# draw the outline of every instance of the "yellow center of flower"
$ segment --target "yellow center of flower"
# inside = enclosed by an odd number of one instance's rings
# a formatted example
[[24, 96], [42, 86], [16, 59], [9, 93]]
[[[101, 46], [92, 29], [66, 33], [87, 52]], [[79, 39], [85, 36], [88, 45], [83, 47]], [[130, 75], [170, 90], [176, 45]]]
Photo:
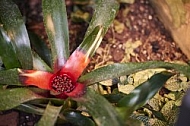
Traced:
[[75, 87], [75, 86], [72, 81], [72, 80], [68, 75], [64, 74], [62, 75], [58, 75], [53, 78], [51, 82], [52, 88], [56, 91], [60, 93], [67, 92], [68, 93], [72, 91]]

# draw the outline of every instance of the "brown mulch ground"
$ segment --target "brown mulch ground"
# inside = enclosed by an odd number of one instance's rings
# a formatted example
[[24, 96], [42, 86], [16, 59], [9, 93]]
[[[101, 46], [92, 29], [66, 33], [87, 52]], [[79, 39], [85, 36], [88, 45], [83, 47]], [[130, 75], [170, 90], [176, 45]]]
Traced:
[[[163, 25], [159, 20], [155, 13], [148, 0], [138, 0], [132, 5], [126, 4], [122, 4], [119, 11], [115, 21], [108, 31], [100, 47], [95, 55], [92, 59], [89, 69], [93, 69], [94, 67], [107, 64], [111, 62], [138, 62], [154, 60], [171, 61], [182, 61], [186, 62], [188, 61], [187, 57], [183, 54], [172, 38], [169, 32], [165, 29]], [[22, 13], [25, 17], [28, 29], [33, 31], [39, 35], [43, 39], [47, 42], [47, 36], [45, 33], [42, 21], [41, 2], [38, 0], [26, 0], [18, 3]], [[34, 115], [15, 111], [9, 111], [0, 113], [0, 126], [3, 125], [12, 126], [16, 125], [23, 126], [30, 126], [34, 125], [34, 122], [39, 119], [39, 116]], [[70, 0], [66, 0], [67, 5], [69, 21], [70, 38], [71, 46], [71, 51], [75, 49], [81, 42], [85, 32], [88, 25], [86, 22], [81, 23], [76, 23], [72, 22], [70, 18], [70, 14], [73, 9], [73, 4]], [[88, 7], [86, 10], [90, 12], [91, 11]], [[14, 120], [10, 123], [10, 119]], [[6, 124], [1, 124], [2, 122]], [[6, 119], [8, 122], [6, 123]]]
[[[150, 4], [147, 0], [137, 0], [133, 5], [129, 5], [125, 4], [121, 5], [121, 7], [119, 12], [116, 18], [116, 23], [115, 21], [114, 26], [111, 27], [106, 35], [102, 45], [103, 48], [108, 45], [110, 46], [109, 55], [111, 55], [110, 60], [115, 62], [119, 62], [123, 60], [125, 58], [126, 54], [126, 48], [125, 44], [131, 42], [135, 47], [135, 42], [140, 40], [140, 42], [143, 43], [136, 48], [134, 48], [134, 53], [131, 53], [130, 57], [127, 61], [134, 62], [140, 62], [153, 60], [170, 61], [183, 61], [188, 62], [187, 57], [183, 54], [170, 35], [170, 33], [165, 29], [163, 25], [159, 20], [153, 9]], [[127, 15], [126, 11], [129, 11]]]

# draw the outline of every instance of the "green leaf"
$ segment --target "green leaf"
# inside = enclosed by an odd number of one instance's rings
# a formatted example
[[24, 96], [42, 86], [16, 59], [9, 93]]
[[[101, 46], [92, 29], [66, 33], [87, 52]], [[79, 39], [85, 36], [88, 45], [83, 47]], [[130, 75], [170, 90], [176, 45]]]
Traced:
[[38, 54], [33, 51], [33, 67], [35, 70], [39, 70], [44, 71], [52, 72], [52, 69], [44, 62], [45, 61], [41, 59]]
[[131, 74], [142, 70], [156, 68], [160, 68], [173, 69], [180, 72], [181, 73], [185, 75], [189, 78], [190, 78], [190, 66], [186, 65], [177, 64], [173, 63], [164, 62], [160, 61], [149, 61], [150, 62], [131, 63], [133, 62], [125, 63], [117, 63], [110, 65], [105, 66], [97, 69], [84, 75], [80, 77], [79, 82], [83, 83], [88, 85], [91, 84], [105, 80], [106, 80], [122, 76]]
[[102, 96], [98, 94], [94, 91], [88, 88], [86, 92], [86, 94], [81, 97], [74, 99], [75, 100], [82, 105], [86, 107], [88, 111], [95, 121], [98, 126], [122, 126], [124, 125], [124, 121], [120, 118], [120, 116], [111, 104]]
[[39, 115], [43, 115], [45, 109], [41, 108], [40, 107], [29, 104], [23, 104], [25, 103], [21, 104], [14, 109], [16, 109], [20, 111], [24, 111], [25, 112]]
[[95, 8], [95, 10], [92, 18], [86, 33], [85, 36], [85, 38], [89, 36], [91, 32], [95, 29], [95, 27], [99, 26], [103, 26], [103, 31], [102, 36], [104, 36], [108, 29], [110, 25], [114, 19], [116, 15], [119, 8], [119, 5], [117, 1], [115, 0], [99, 0]]
[[32, 69], [33, 62], [32, 61], [32, 56], [30, 44], [29, 38], [27, 32], [23, 19], [19, 10], [17, 6], [10, 0], [0, 0], [0, 20], [2, 21], [4, 29], [6, 30], [7, 34], [11, 40], [13, 46], [16, 51], [16, 54], [20, 62], [23, 69]]
[[12, 69], [10, 68], [20, 67], [20, 64], [18, 58], [17, 59], [16, 54], [14, 50], [10, 40], [8, 36], [7, 36], [5, 32], [1, 26], [0, 27], [0, 56], [6, 69]]
[[162, 72], [157, 74], [156, 74], [151, 77], [151, 78], [134, 89], [131, 93], [124, 97], [118, 102], [117, 106], [121, 108], [123, 110], [128, 111], [124, 113], [128, 116], [133, 113], [132, 112], [146, 104], [150, 98], [152, 98], [165, 83], [172, 75], [171, 73], [167, 72]]
[[[37, 99], [27, 102], [29, 104], [38, 105], [42, 105], [43, 106], [48, 104], [50, 100], [51, 102], [52, 103], [57, 106], [63, 105], [64, 104], [65, 106], [65, 100], [56, 98], [46, 98], [48, 97], [45, 98]], [[70, 101], [68, 104], [71, 103]]]
[[12, 89], [1, 89], [0, 92], [0, 110], [7, 110], [15, 107], [21, 104], [22, 103], [26, 102], [30, 100], [41, 98], [43, 98], [43, 96], [41, 96], [31, 90], [31, 89], [35, 89], [33, 88], [16, 88]]
[[47, 44], [43, 41], [35, 34], [31, 32], [29, 32], [29, 37], [31, 42], [32, 48], [33, 50], [34, 48], [34, 50], [41, 58], [42, 60], [43, 58], [44, 62], [50, 66], [51, 66], [51, 54], [50, 50], [47, 46]]
[[90, 35], [86, 37], [83, 41], [78, 48], [86, 53], [87, 56], [85, 57], [91, 57], [99, 46], [103, 38], [103, 33], [102, 35], [103, 31], [103, 27], [102, 26], [98, 26], [96, 27], [95, 27], [93, 31], [91, 32], [93, 33], [88, 34]]
[[42, 3], [42, 9], [44, 18], [44, 22], [48, 37], [50, 42], [52, 54], [53, 61], [52, 62], [53, 67], [55, 70], [59, 70], [64, 64], [69, 56], [69, 37], [68, 26], [66, 9], [65, 5], [65, 1], [61, 0], [43, 0]]
[[3, 67], [3, 63], [1, 57], [0, 58], [0, 71], [4, 69]]
[[112, 103], [116, 103], [126, 95], [124, 94], [122, 94], [118, 92], [119, 93], [113, 94], [107, 94], [103, 95], [108, 101]]
[[89, 118], [83, 115], [78, 111], [74, 110], [65, 110], [63, 113], [65, 119], [72, 124], [76, 126], [95, 126], [94, 122]]
[[106, 33], [108, 29], [115, 17], [119, 8], [119, 5], [117, 1], [113, 0], [99, 0], [95, 8], [95, 10], [92, 18], [88, 28], [87, 30], [84, 38], [83, 41], [79, 47], [81, 49], [87, 53], [87, 57], [91, 57], [99, 46], [103, 38], [103, 37]]
[[19, 80], [19, 75], [18, 70], [16, 67], [15, 69], [3, 70], [0, 71], [0, 84], [17, 85], [22, 85]]
[[37, 122], [36, 126], [54, 126], [57, 120], [59, 114], [62, 108], [62, 106], [55, 106], [50, 103], [49, 103], [46, 108], [42, 117], [38, 123]]
[[160, 111], [156, 111], [152, 109], [151, 110], [152, 114], [158, 119], [162, 121], [166, 122], [166, 120], [164, 116]]

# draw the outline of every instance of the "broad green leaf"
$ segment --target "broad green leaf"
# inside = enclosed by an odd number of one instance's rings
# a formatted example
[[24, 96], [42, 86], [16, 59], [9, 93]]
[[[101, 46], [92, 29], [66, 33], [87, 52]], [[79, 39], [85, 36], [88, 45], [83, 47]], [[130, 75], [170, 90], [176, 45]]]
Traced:
[[43, 96], [39, 95], [31, 90], [31, 89], [35, 89], [33, 88], [14, 88], [12, 89], [1, 89], [0, 92], [0, 110], [6, 110], [11, 109], [15, 107], [20, 105], [22, 103], [26, 102], [30, 100], [41, 98], [43, 98]]
[[33, 68], [36, 70], [47, 71], [52, 72], [52, 69], [44, 62], [45, 61], [41, 59], [38, 54], [33, 51], [32, 54], [33, 52]]
[[119, 8], [119, 5], [117, 1], [115, 0], [99, 0], [95, 8], [95, 10], [92, 18], [86, 33], [85, 36], [85, 38], [89, 36], [91, 32], [95, 29], [95, 27], [99, 26], [103, 26], [103, 31], [102, 36], [104, 36], [108, 29], [110, 25], [114, 19], [116, 15]]
[[151, 110], [152, 114], [158, 119], [162, 121], [166, 122], [166, 120], [163, 114], [164, 113], [158, 112], [160, 111], [156, 111], [152, 109]]
[[86, 94], [79, 98], [74, 99], [83, 106], [87, 108], [88, 111], [92, 117], [95, 121], [98, 126], [124, 126], [124, 122], [120, 117], [120, 116], [111, 104], [102, 96], [98, 94], [94, 91], [88, 88], [86, 92]]
[[27, 102], [27, 104], [30, 104], [38, 106], [40, 105], [44, 107], [45, 104], [46, 106], [49, 102], [49, 101], [54, 104], [54, 105], [59, 106], [64, 104], [65, 106], [65, 100], [56, 98], [46, 98], [48, 97], [45, 98], [37, 99]]
[[52, 62], [52, 66], [55, 70], [59, 70], [64, 64], [69, 56], [69, 36], [68, 27], [67, 16], [66, 12], [65, 1], [61, 0], [43, 0], [42, 3], [42, 9], [44, 18], [44, 22], [47, 34], [50, 42], [52, 54], [53, 61]]
[[16, 54], [11, 43], [11, 41], [8, 36], [7, 36], [5, 32], [1, 26], [0, 27], [0, 56], [6, 69], [12, 69], [10, 68], [20, 67], [20, 64], [18, 58], [17, 59]]
[[63, 113], [63, 115], [65, 119], [65, 120], [69, 122], [75, 126], [95, 126], [94, 122], [89, 118], [83, 115], [78, 111], [74, 110], [65, 110]]
[[88, 28], [85, 35], [84, 39], [82, 43], [79, 47], [81, 49], [87, 53], [87, 56], [91, 57], [99, 46], [103, 38], [103, 37], [106, 33], [108, 29], [115, 17], [119, 8], [119, 5], [117, 1], [115, 0], [99, 0], [95, 8], [95, 10], [92, 18]]
[[19, 75], [18, 70], [16, 67], [15, 69], [3, 70], [0, 71], [0, 84], [17, 85], [22, 85], [19, 80]]
[[10, 0], [0, 0], [0, 20], [2, 21], [3, 25], [3, 27], [7, 33], [7, 34], [11, 40], [13, 46], [16, 51], [16, 54], [20, 62], [23, 69], [32, 69], [33, 62], [32, 61], [32, 55], [31, 50], [30, 43], [26, 28], [21, 14], [17, 6]]
[[121, 108], [122, 112], [123, 110], [127, 111], [123, 113], [127, 114], [125, 115], [128, 116], [133, 113], [132, 112], [146, 104], [150, 98], [152, 98], [165, 83], [172, 75], [171, 73], [167, 72], [162, 72], [154, 75], [148, 80], [135, 88], [131, 93], [124, 97], [118, 102], [117, 106]]
[[54, 126], [56, 122], [62, 107], [63, 106], [55, 106], [50, 103], [49, 103], [46, 108], [42, 117], [38, 123], [37, 122], [36, 126]]
[[25, 112], [39, 115], [43, 115], [45, 109], [44, 108], [40, 108], [40, 107], [29, 104], [23, 104], [25, 103], [21, 104], [14, 109], [16, 109], [20, 111], [21, 111]]
[[1, 57], [0, 58], [0, 71], [4, 69], [3, 67], [3, 63]]
[[79, 80], [79, 82], [83, 83], [88, 85], [91, 84], [105, 80], [106, 80], [122, 76], [131, 74], [142, 70], [156, 68], [160, 68], [173, 69], [183, 74], [189, 78], [190, 78], [190, 66], [186, 65], [177, 64], [173, 63], [164, 62], [160, 61], [149, 61], [149, 62], [131, 63], [133, 62], [125, 63], [117, 63], [110, 65], [105, 66], [97, 69], [82, 76], [81, 77]]
[[43, 41], [35, 34], [31, 32], [29, 32], [29, 36], [31, 43], [32, 49], [34, 49], [34, 50], [41, 58], [41, 60], [42, 58], [47, 65], [48, 63], [48, 66], [51, 66], [51, 54], [50, 50], [47, 46], [47, 44]]
[[4, 85], [0, 85], [0, 90], [6, 89], [5, 88], [5, 86]]
[[125, 94], [124, 94], [117, 92], [119, 93], [113, 94], [107, 94], [103, 95], [108, 101], [112, 103], [116, 103], [125, 96], [127, 95]]
[[91, 57], [99, 46], [103, 38], [103, 33], [102, 35], [103, 31], [103, 27], [102, 26], [99, 26], [95, 27], [93, 31], [91, 32], [93, 33], [88, 34], [90, 35], [86, 37], [81, 44], [80, 43], [79, 49], [85, 52], [86, 56], [87, 57]]

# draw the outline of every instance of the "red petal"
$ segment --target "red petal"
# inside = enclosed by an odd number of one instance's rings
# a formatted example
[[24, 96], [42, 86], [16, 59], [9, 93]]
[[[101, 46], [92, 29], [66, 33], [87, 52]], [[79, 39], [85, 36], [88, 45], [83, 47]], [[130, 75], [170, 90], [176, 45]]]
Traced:
[[89, 64], [90, 60], [83, 52], [79, 50], [75, 50], [69, 58], [63, 67], [60, 72], [60, 74], [67, 73], [72, 75], [74, 80], [72, 81], [77, 81], [78, 78], [82, 73], [87, 66]]
[[69, 93], [65, 93], [66, 95], [73, 98], [77, 98], [80, 97], [86, 93], [86, 85], [85, 84], [77, 83], [75, 89]]
[[38, 87], [42, 89], [51, 90], [50, 81], [50, 80], [53, 75], [53, 74], [47, 72], [34, 70], [24, 70], [18, 69], [19, 73], [19, 78], [21, 82], [22, 83], [26, 85], [33, 85]]

